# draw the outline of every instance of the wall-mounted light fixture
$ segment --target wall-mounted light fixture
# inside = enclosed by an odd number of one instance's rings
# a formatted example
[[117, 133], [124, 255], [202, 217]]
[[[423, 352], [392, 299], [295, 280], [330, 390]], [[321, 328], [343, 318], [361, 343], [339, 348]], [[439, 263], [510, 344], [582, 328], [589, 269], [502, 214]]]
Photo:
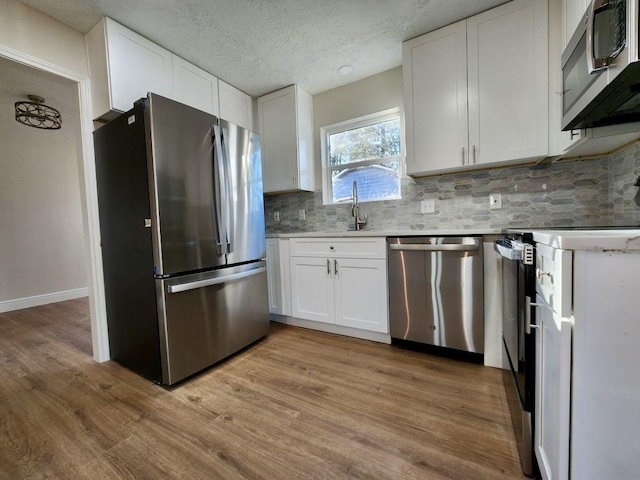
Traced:
[[44, 98], [36, 95], [28, 95], [29, 101], [21, 101], [15, 103], [15, 118], [20, 123], [32, 127], [42, 129], [49, 129], [53, 130], [60, 129], [62, 121], [60, 112], [54, 108], [44, 104]]

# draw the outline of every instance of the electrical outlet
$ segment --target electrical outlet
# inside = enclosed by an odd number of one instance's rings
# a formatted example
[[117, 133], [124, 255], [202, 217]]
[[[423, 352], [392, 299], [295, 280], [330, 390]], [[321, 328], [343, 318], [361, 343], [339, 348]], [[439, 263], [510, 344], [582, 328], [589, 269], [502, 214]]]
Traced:
[[420, 204], [421, 208], [421, 213], [425, 214], [434, 213], [435, 213], [435, 199], [428, 199], [426, 200], [422, 200]]
[[275, 211], [273, 214], [274, 221], [276, 222], [280, 222], [280, 211]]
[[489, 208], [492, 209], [501, 209], [502, 207], [501, 193], [495, 193], [494, 194], [490, 194], [489, 199]]
[[305, 209], [299, 209], [299, 220], [303, 221], [306, 220], [306, 214]]

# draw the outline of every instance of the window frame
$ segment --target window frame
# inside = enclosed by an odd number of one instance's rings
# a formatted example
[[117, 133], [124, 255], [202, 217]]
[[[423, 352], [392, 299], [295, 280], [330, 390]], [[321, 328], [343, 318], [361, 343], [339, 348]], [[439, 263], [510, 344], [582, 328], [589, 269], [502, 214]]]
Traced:
[[[373, 165], [378, 165], [393, 161], [398, 161], [397, 177], [400, 184], [405, 170], [405, 148], [403, 116], [399, 107], [386, 110], [325, 126], [320, 128], [321, 157], [322, 179], [323, 205], [342, 205], [351, 200], [333, 202], [333, 187], [331, 173], [335, 170], [339, 170], [347, 168], [355, 168]], [[329, 135], [368, 126], [394, 119], [399, 120], [400, 136], [400, 155], [387, 157], [380, 157], [368, 160], [361, 160], [334, 166], [329, 166]], [[362, 200], [363, 203], [390, 200], [398, 200], [402, 198], [402, 193], [400, 189], [398, 197], [383, 198], [368, 200]]]

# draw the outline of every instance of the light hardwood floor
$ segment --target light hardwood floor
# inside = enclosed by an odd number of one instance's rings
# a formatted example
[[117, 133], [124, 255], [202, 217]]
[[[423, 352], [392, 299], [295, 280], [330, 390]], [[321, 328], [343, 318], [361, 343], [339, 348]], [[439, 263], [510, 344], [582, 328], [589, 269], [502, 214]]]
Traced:
[[0, 314], [0, 478], [141, 479], [331, 479], [352, 478], [385, 479], [522, 479], [500, 371], [356, 339], [274, 324], [268, 338], [174, 390], [163, 389], [112, 362], [97, 364], [91, 358], [88, 303], [82, 299]]

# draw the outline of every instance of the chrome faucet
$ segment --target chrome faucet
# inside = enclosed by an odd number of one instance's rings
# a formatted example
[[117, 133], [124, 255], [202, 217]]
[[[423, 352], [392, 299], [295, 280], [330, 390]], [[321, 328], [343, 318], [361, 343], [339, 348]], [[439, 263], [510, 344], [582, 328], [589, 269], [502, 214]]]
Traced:
[[368, 215], [364, 214], [364, 218], [360, 218], [359, 206], [357, 185], [357, 181], [354, 181], [353, 184], [352, 199], [351, 214], [355, 220], [355, 230], [358, 231], [367, 223], [367, 216]]

